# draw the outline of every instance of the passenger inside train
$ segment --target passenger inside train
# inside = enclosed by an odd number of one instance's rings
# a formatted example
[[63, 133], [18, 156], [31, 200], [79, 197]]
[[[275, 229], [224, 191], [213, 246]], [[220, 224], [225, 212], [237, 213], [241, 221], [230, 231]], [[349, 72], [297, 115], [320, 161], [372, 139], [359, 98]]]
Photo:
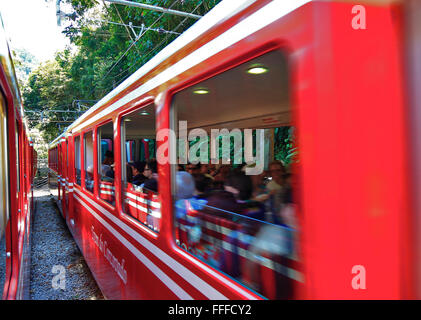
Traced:
[[[190, 162], [172, 167], [177, 178], [174, 186], [176, 242], [182, 248], [208, 264], [270, 299], [289, 298], [292, 294], [292, 281], [301, 281], [296, 277], [297, 251], [297, 234], [296, 211], [292, 196], [292, 185], [291, 166], [293, 162], [294, 147], [292, 141], [293, 134], [282, 135], [282, 133], [292, 133], [290, 110], [291, 106], [288, 89], [288, 66], [285, 56], [279, 51], [273, 51], [178, 92], [172, 100], [174, 131], [178, 133], [180, 120], [187, 123], [188, 136], [178, 136], [179, 141], [190, 141], [178, 144], [177, 154], [180, 160], [188, 158]], [[245, 162], [246, 147], [252, 149], [255, 164]], [[246, 146], [245, 130], [252, 130], [252, 146]], [[248, 169], [260, 166], [263, 170], [252, 175], [247, 174]], [[191, 160], [191, 156], [198, 158], [208, 160], [201, 164]], [[224, 139], [229, 143], [228, 153], [223, 147]], [[259, 163], [258, 152], [263, 152], [263, 163]], [[215, 140], [211, 141], [214, 130], [219, 130]], [[240, 139], [240, 148], [236, 148], [236, 139]], [[191, 137], [193, 129], [198, 137]], [[194, 192], [179, 192], [188, 189]], [[183, 173], [183, 179], [178, 177]]]
[[[288, 84], [287, 62], [282, 52], [274, 51], [177, 93], [172, 100], [174, 131], [179, 133], [178, 121], [186, 121], [188, 131], [201, 129], [200, 134], [187, 142], [187, 136], [178, 135], [177, 153], [179, 162], [172, 166], [174, 180], [173, 185], [176, 244], [211, 266], [218, 269], [270, 299], [291, 297], [291, 281], [298, 281], [294, 267], [298, 261], [295, 242], [297, 238], [296, 211], [292, 196], [291, 171], [293, 149]], [[160, 212], [156, 150], [155, 110], [152, 104], [121, 117], [121, 132], [125, 147], [122, 158], [124, 212], [158, 233], [160, 229]], [[245, 158], [246, 140], [244, 132], [251, 129], [253, 140], [251, 148], [255, 163], [246, 163]], [[220, 145], [215, 148], [209, 138], [215, 128], [219, 130], [216, 140]], [[220, 148], [227, 137], [230, 145], [229, 154]], [[252, 175], [246, 173], [260, 164], [262, 171]], [[240, 150], [234, 148], [237, 137], [241, 139]], [[263, 153], [263, 163], [259, 163], [258, 151]], [[261, 72], [257, 74], [249, 70], [258, 67]], [[194, 148], [196, 158], [191, 157]]]
[[158, 183], [159, 179], [157, 170], [156, 151], [155, 112], [153, 105], [149, 105], [139, 110], [132, 112], [124, 116], [121, 121], [121, 127], [122, 141], [124, 141], [125, 150], [122, 154], [122, 162], [124, 170], [122, 170], [123, 186], [122, 199], [124, 212], [158, 233], [160, 229], [160, 206], [158, 198]]

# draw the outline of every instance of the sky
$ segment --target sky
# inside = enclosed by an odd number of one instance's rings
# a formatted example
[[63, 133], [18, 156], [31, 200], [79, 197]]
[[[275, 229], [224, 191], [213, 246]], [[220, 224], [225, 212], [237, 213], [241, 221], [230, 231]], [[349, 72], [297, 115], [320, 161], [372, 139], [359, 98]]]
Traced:
[[56, 0], [0, 0], [0, 11], [10, 46], [14, 49], [23, 48], [31, 53], [41, 62], [54, 58], [54, 52], [64, 49], [69, 42], [61, 32], [62, 28], [57, 25], [56, 8]]

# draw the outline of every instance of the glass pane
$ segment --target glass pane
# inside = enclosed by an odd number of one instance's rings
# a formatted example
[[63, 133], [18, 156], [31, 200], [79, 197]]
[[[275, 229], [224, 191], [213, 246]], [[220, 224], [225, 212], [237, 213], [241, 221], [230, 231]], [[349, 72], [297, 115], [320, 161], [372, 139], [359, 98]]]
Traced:
[[9, 211], [8, 176], [7, 138], [7, 122], [5, 104], [2, 96], [0, 94], [0, 172], [0, 241], [0, 293], [2, 295], [6, 277], [6, 231], [9, 221]]
[[[285, 225], [278, 225], [269, 223], [244, 215], [246, 210], [256, 210], [249, 206], [242, 209], [236, 202], [232, 202], [230, 206], [239, 206], [238, 211], [244, 214], [240, 214], [212, 206], [207, 205], [205, 200], [190, 198], [188, 199], [178, 199], [175, 204], [176, 212], [176, 243], [186, 250], [210, 265], [220, 270], [270, 299], [283, 299], [292, 298], [292, 281], [302, 281], [300, 273], [296, 271], [297, 258], [296, 251], [296, 232]], [[225, 199], [225, 207], [229, 206]]]
[[98, 175], [100, 180], [99, 187], [99, 194], [100, 198], [104, 200], [113, 205], [115, 205], [114, 167], [114, 157], [113, 134], [113, 123], [109, 123], [102, 126], [98, 129], [98, 133], [99, 149], [98, 155], [99, 159], [98, 168], [99, 170]]
[[160, 202], [158, 192], [158, 177], [156, 157], [155, 122], [155, 112], [153, 104], [122, 117], [121, 125], [122, 139], [123, 189], [122, 199], [124, 212], [130, 215], [148, 227], [157, 232], [160, 230], [161, 213], [160, 210]]
[[90, 191], [93, 192], [94, 186], [94, 176], [93, 145], [93, 139], [92, 130], [91, 132], [85, 133], [84, 136], [84, 158], [85, 180], [85, 188]]
[[75, 138], [74, 146], [75, 144], [75, 161], [76, 179], [76, 184], [81, 185], [81, 161], [80, 142], [80, 138], [79, 136]]
[[185, 250], [269, 299], [293, 298], [293, 289], [302, 279], [297, 251], [297, 207], [293, 200], [291, 168], [296, 152], [291, 124], [291, 105], [289, 100], [288, 71], [288, 62], [285, 55], [278, 50], [263, 55], [181, 91], [175, 95], [172, 104], [174, 129], [177, 141], [176, 152], [178, 163], [173, 166], [173, 181], [176, 243]]

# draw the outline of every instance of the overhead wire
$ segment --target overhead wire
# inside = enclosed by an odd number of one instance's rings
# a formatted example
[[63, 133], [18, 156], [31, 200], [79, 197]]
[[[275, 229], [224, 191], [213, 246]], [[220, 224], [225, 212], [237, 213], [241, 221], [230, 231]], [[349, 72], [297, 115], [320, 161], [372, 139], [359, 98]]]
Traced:
[[[105, 75], [104, 77], [106, 77], [113, 69], [122, 59], [129, 51], [143, 36], [146, 32], [146, 30], [142, 30], [141, 32], [136, 39], [126, 50], [114, 64], [108, 71]], [[152, 24], [150, 27], [151, 28], [160, 20], [161, 20], [165, 13], [162, 13]], [[170, 7], [170, 8], [178, 2], [180, 0], [176, 0]]]
[[[115, 78], [123, 74], [133, 68], [139, 65], [139, 62], [143, 62], [147, 57], [164, 43], [167, 41], [170, 36], [171, 35], [167, 35], [164, 39], [147, 53], [144, 55], [142, 59], [138, 58], [133, 65], [124, 70], [117, 75], [112, 78]], [[184, 24], [188, 17], [187, 17], [181, 21], [172, 31], [176, 31], [179, 28]], [[190, 13], [194, 13], [200, 6], [203, 2], [202, 0]], [[120, 83], [124, 81], [124, 80], [128, 78], [129, 77], [127, 77], [117, 82]]]
[[[127, 53], [141, 38], [144, 34], [145, 34], [146, 30], [142, 30], [142, 31], [137, 38], [126, 50], [123, 55], [121, 55], [117, 61], [118, 62], [115, 62], [103, 77], [104, 78], [107, 76], [122, 59]], [[148, 27], [151, 28], [163, 17], [165, 13], [163, 13]], [[89, 95], [90, 97], [96, 88], [97, 90], [97, 88], [96, 84], [91, 91]], [[171, 5], [169, 8], [171, 9], [179, 0], [175, 0]], [[110, 13], [107, 7], [107, 11]], [[115, 86], [114, 83], [113, 86]], [[107, 90], [109, 89], [108, 87]]]

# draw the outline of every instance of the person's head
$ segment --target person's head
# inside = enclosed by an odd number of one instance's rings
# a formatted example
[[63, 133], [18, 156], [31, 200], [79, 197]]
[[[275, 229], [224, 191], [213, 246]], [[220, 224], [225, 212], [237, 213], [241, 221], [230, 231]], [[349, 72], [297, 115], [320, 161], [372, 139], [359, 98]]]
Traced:
[[149, 161], [148, 163], [147, 161], [145, 168], [144, 166], [144, 170], [143, 175], [147, 178], [149, 179], [152, 178], [153, 174], [156, 173], [157, 173], [157, 162], [155, 161]]
[[130, 163], [132, 171], [132, 175], [135, 176], [136, 176], [143, 173], [145, 168], [145, 162], [133, 162], [135, 163]]
[[181, 172], [177, 172], [176, 176], [177, 196], [178, 199], [187, 199], [192, 198], [195, 190], [195, 183], [193, 177], [188, 173], [184, 171], [179, 171]]
[[209, 165], [207, 164], [201, 164], [200, 167], [200, 173], [203, 174], [208, 174], [209, 172]]
[[247, 200], [251, 198], [253, 190], [253, 184], [250, 176], [246, 175], [241, 172], [235, 172], [228, 175], [228, 176], [225, 182], [224, 187], [225, 190], [234, 194], [237, 199], [242, 200]]
[[132, 182], [133, 174], [132, 164], [130, 163], [126, 163], [126, 174], [127, 182]]
[[283, 175], [285, 174], [285, 170], [281, 162], [277, 161], [273, 161], [273, 162], [269, 164], [269, 169], [270, 175], [271, 175], [273, 180], [279, 184], [282, 184], [283, 182]]
[[210, 190], [212, 182], [212, 179], [211, 179], [203, 174], [194, 174], [193, 177], [195, 182], [195, 186], [197, 193], [201, 193], [202, 194], [207, 192]]
[[111, 166], [106, 164], [103, 164], [101, 167], [101, 175], [104, 176], [106, 175], [108, 171], [112, 170]]
[[104, 156], [103, 164], [108, 165], [110, 165], [114, 163], [114, 156], [112, 151], [108, 150], [105, 153], [105, 158]]
[[86, 170], [87, 176], [88, 178], [93, 179], [93, 172], [94, 170], [93, 165], [89, 165]]
[[186, 172], [190, 173], [191, 175], [200, 173], [200, 164], [194, 164], [190, 163], [186, 165]]

